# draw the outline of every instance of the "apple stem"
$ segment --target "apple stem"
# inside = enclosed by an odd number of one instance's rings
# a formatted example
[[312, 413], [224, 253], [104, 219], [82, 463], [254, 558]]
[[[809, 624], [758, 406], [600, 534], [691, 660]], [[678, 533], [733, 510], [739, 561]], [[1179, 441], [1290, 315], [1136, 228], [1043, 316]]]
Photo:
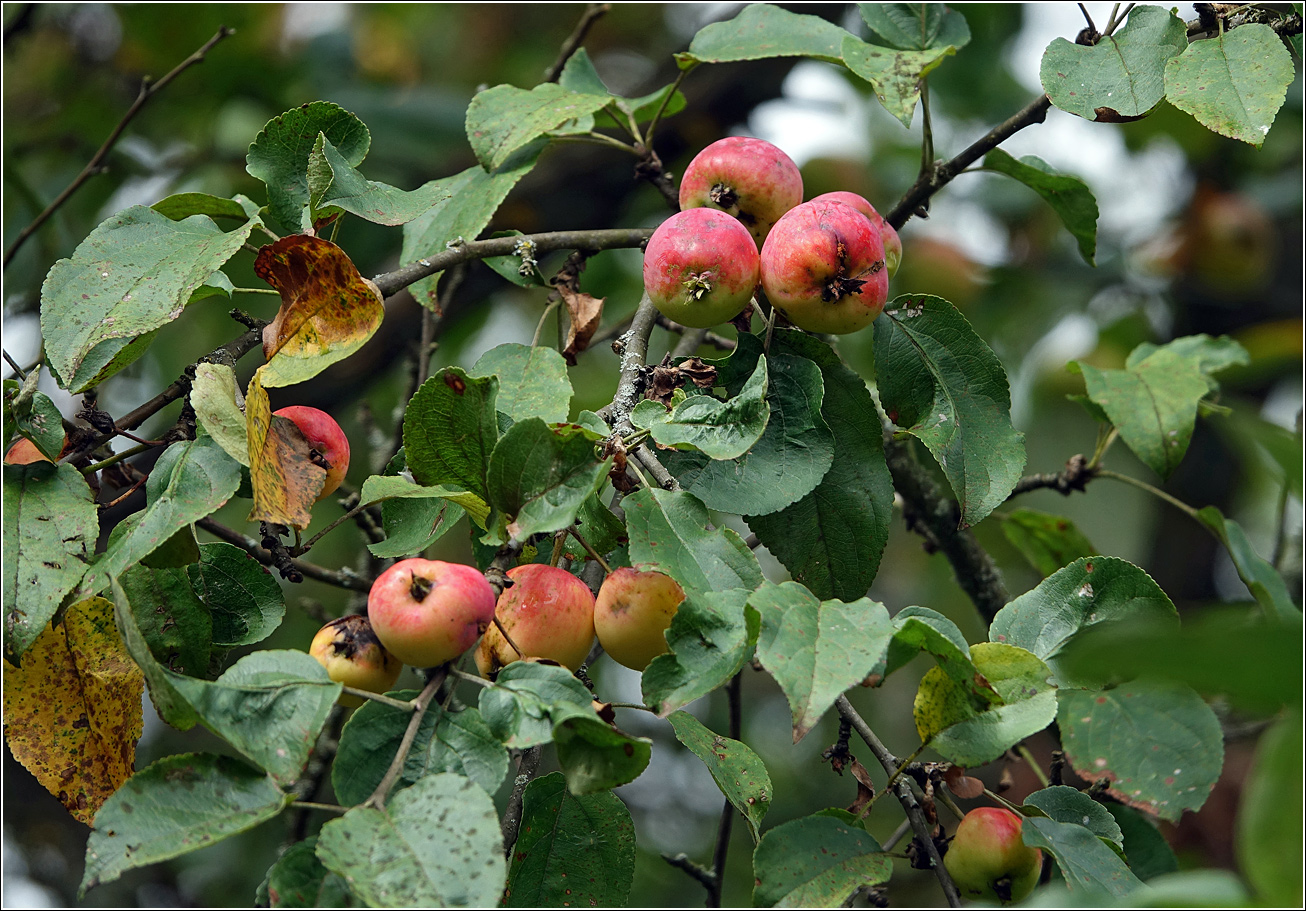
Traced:
[[528, 657], [515, 643], [504, 627], [497, 615], [493, 619], [493, 623], [508, 644], [517, 654], [521, 658]]
[[610, 566], [588, 541], [584, 538], [576, 528], [573, 526], [566, 529], [580, 544], [591, 558], [597, 561], [603, 569], [605, 573], [609, 574], [613, 571]]
[[448, 665], [434, 669], [423, 689], [410, 705], [412, 714], [395, 756], [382, 780], [363, 805], [384, 811], [386, 797], [398, 778], [407, 761], [409, 752], [420, 728], [424, 716], [440, 687], [447, 678]]

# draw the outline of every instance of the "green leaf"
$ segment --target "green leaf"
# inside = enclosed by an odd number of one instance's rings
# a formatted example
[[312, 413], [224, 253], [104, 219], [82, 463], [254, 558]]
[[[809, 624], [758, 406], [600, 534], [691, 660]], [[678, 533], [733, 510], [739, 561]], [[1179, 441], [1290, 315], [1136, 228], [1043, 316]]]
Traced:
[[216, 219], [223, 218], [244, 222], [256, 217], [259, 207], [247, 197], [237, 193], [232, 199], [199, 192], [186, 192], [169, 196], [150, 206], [153, 210], [174, 220], [179, 221], [196, 214], [203, 215]]
[[723, 402], [709, 395], [690, 395], [669, 411], [655, 401], [641, 401], [631, 413], [631, 421], [637, 428], [649, 430], [655, 441], [666, 446], [689, 446], [715, 460], [737, 459], [745, 455], [762, 436], [768, 424], [770, 408], [765, 396], [768, 383], [766, 358], [759, 355], [756, 368], [738, 394]]
[[1050, 576], [1034, 589], [1016, 598], [1001, 609], [990, 626], [989, 640], [1019, 646], [1048, 662], [1062, 685], [1076, 680], [1066, 676], [1056, 658], [1063, 645], [1079, 632], [1096, 624], [1128, 620], [1153, 621], [1176, 629], [1179, 616], [1172, 602], [1149, 575], [1133, 564], [1117, 558], [1093, 556], [1079, 559]]
[[[309, 158], [310, 206], [314, 214], [324, 209], [338, 208], [374, 223], [391, 226], [406, 224], [449, 197], [448, 191], [437, 181], [431, 181], [412, 191], [404, 191], [386, 184], [366, 179], [323, 133], [319, 133]], [[315, 170], [321, 176], [318, 181], [313, 180]]]
[[891, 421], [923, 441], [943, 469], [958, 500], [964, 525], [975, 525], [1003, 502], [1014, 488], [1026, 463], [1022, 434], [1011, 427], [1008, 376], [995, 354], [951, 303], [931, 295], [903, 295], [890, 302], [875, 325], [874, 350], [881, 401]]
[[854, 600], [867, 592], [876, 575], [889, 534], [894, 492], [883, 450], [883, 434], [877, 408], [862, 378], [843, 364], [829, 345], [814, 336], [798, 331], [776, 330], [771, 351], [792, 353], [814, 361], [821, 371], [824, 387], [821, 414], [834, 436], [834, 458], [831, 467], [814, 490], [778, 512], [748, 518], [749, 527], [792, 576], [819, 597]]
[[553, 713], [563, 715], [578, 708], [592, 712], [593, 697], [589, 690], [565, 668], [533, 662], [515, 661], [501, 669], [492, 686], [482, 689], [479, 698], [480, 715], [496, 738], [510, 748], [521, 749], [552, 741], [554, 734]]
[[851, 35], [846, 35], [839, 50], [845, 65], [855, 74], [870, 83], [877, 97], [885, 109], [906, 127], [910, 127], [919, 98], [922, 78], [939, 65], [946, 56], [954, 55], [957, 49], [950, 45], [932, 47], [928, 50], [893, 50], [866, 43]]
[[1023, 508], [1018, 508], [1001, 517], [1002, 530], [1006, 538], [1039, 573], [1046, 577], [1079, 558], [1094, 555], [1099, 552], [1071, 520], [1061, 516]]
[[15, 414], [15, 424], [19, 432], [28, 439], [52, 462], [58, 459], [66, 439], [60, 410], [49, 397], [36, 390], [31, 396], [29, 408], [23, 409], [23, 414]]
[[245, 415], [238, 403], [239, 392], [234, 371], [229, 365], [200, 363], [196, 365], [190, 401], [201, 424], [208, 433], [230, 457], [243, 466], [249, 467], [248, 440]]
[[449, 367], [434, 374], [417, 390], [405, 410], [403, 438], [408, 467], [418, 484], [426, 486], [456, 485], [487, 501], [486, 470], [499, 435], [495, 406], [498, 382], [492, 377], [474, 379], [458, 367]]
[[1251, 362], [1250, 356], [1244, 347], [1226, 334], [1215, 338], [1205, 334], [1179, 337], [1161, 347], [1147, 342], [1137, 345], [1130, 353], [1126, 361], [1126, 368], [1137, 367], [1158, 352], [1167, 351], [1190, 361], [1197, 370], [1207, 377], [1212, 390], [1218, 387], [1211, 375], [1235, 366], [1248, 366]]
[[[535, 166], [542, 144], [527, 150], [499, 170], [488, 173], [478, 165], [429, 185], [449, 197], [403, 227], [403, 242], [400, 258], [403, 263], [411, 263], [445, 250], [448, 246], [476, 239], [489, 223], [492, 216], [514, 186]], [[410, 291], [424, 307], [440, 312], [437, 290], [439, 274], [419, 281], [410, 286]]]
[[1171, 475], [1185, 454], [1194, 428], [1199, 402], [1208, 392], [1207, 380], [1193, 361], [1173, 351], [1159, 350], [1130, 369], [1101, 369], [1079, 362], [1089, 398], [1102, 408], [1119, 431], [1122, 439], [1144, 463], [1165, 479]]
[[239, 760], [224, 756], [191, 753], [165, 757], [134, 775], [109, 797], [97, 814], [87, 847], [85, 870], [78, 897], [92, 887], [117, 880], [125, 871], [186, 854], [276, 817], [292, 799], [270, 777]]
[[267, 189], [269, 210], [285, 233], [297, 233], [303, 225], [303, 212], [310, 200], [308, 171], [311, 156], [320, 134], [324, 134], [351, 168], [360, 165], [370, 148], [371, 135], [366, 126], [353, 114], [329, 102], [315, 101], [283, 113], [267, 123], [251, 145], [247, 154], [246, 171], [263, 182]]
[[994, 149], [985, 156], [983, 167], [1006, 175], [1030, 187], [1050, 205], [1076, 240], [1081, 255], [1088, 264], [1095, 266], [1096, 234], [1099, 211], [1094, 195], [1080, 178], [1059, 173], [1037, 156], [1027, 156], [1017, 159], [999, 149]]
[[[601, 555], [609, 554], [620, 544], [626, 541], [625, 527], [612, 511], [600, 502], [600, 498], [597, 494], [589, 497], [582, 503], [578, 516], [576, 528], [582, 537]], [[570, 559], [580, 561], [591, 559], [585, 549], [573, 536], [568, 535], [564, 544], [564, 552]]]
[[917, 606], [908, 606], [893, 617], [895, 631], [886, 656], [885, 676], [900, 668], [923, 650], [933, 656], [946, 675], [959, 685], [968, 686], [972, 695], [981, 699], [981, 704], [992, 704], [1000, 700], [991, 686], [975, 685], [975, 666], [971, 659], [970, 648], [959, 628], [948, 618], [931, 609]]
[[48, 625], [67, 595], [75, 589], [85, 574], [100, 531], [94, 497], [81, 473], [71, 465], [56, 466], [42, 462], [29, 465], [5, 465], [3, 469], [3, 501], [5, 550], [4, 575], [5, 654], [14, 663]]
[[1123, 846], [1130, 869], [1139, 879], [1145, 882], [1157, 876], [1176, 871], [1178, 866], [1176, 857], [1165, 838], [1145, 814], [1118, 803], [1104, 804], [1118, 825], [1123, 835]]
[[[834, 435], [821, 414], [824, 384], [819, 366], [803, 356], [773, 353], [767, 357], [769, 419], [760, 439], [739, 459], [719, 461], [697, 453], [664, 452], [664, 464], [678, 478], [683, 488], [701, 499], [710, 508], [742, 515], [765, 515], [784, 508], [812, 491], [828, 471], [834, 458]], [[736, 351], [719, 366], [718, 381], [733, 395], [740, 394], [762, 354], [762, 342], [755, 336], [741, 334]]]
[[729, 802], [744, 818], [756, 843], [760, 836], [760, 824], [770, 806], [773, 790], [769, 775], [761, 758], [744, 743], [718, 735], [685, 711], [677, 711], [668, 716], [677, 739], [704, 762], [718, 787]]
[[497, 376], [499, 385], [495, 408], [517, 422], [536, 416], [549, 424], [567, 422], [573, 393], [564, 358], [554, 349], [507, 343], [489, 350], [478, 359], [470, 372], [473, 376]]
[[385, 810], [359, 806], [323, 826], [318, 837], [317, 855], [325, 866], [345, 879], [351, 891], [371, 907], [445, 907], [452, 906], [491, 907], [497, 904], [505, 881], [505, 864], [498, 817], [492, 799], [468, 778], [448, 773], [429, 775], [390, 797]]
[[200, 544], [200, 561], [186, 568], [194, 593], [208, 606], [212, 621], [213, 646], [220, 648], [232, 648], [261, 641], [279, 627], [285, 613], [285, 599], [281, 587], [266, 568], [243, 550], [233, 545], [221, 542]]
[[633, 781], [646, 769], [651, 757], [652, 740], [625, 733], [596, 716], [591, 704], [583, 708], [555, 709], [552, 713], [555, 722], [552, 734], [559, 763], [571, 793], [581, 795], [607, 791]]
[[487, 473], [487, 501], [510, 520], [506, 530], [514, 539], [523, 540], [536, 533], [557, 531], [573, 524], [584, 501], [597, 491], [611, 467], [611, 460], [600, 460], [595, 456], [594, 445], [578, 426], [566, 424], [551, 426], [538, 418], [528, 418], [513, 425], [503, 434], [490, 457]]
[[817, 16], [793, 13], [771, 4], [756, 3], [746, 7], [732, 19], [707, 25], [695, 35], [687, 52], [676, 55], [681, 70], [691, 68], [700, 63], [717, 63], [790, 56], [811, 57], [833, 63], [842, 63], [841, 48], [847, 31]]
[[1260, 605], [1266, 616], [1282, 620], [1300, 618], [1302, 612], [1293, 602], [1283, 578], [1271, 564], [1257, 554], [1240, 525], [1224, 516], [1216, 507], [1208, 506], [1198, 511], [1198, 517], [1216, 536], [1228, 550], [1239, 576]]
[[1055, 38], [1044, 52], [1040, 67], [1040, 82], [1053, 104], [1064, 110], [1090, 120], [1113, 121], [1144, 116], [1160, 101], [1165, 92], [1166, 61], [1188, 50], [1185, 23], [1171, 11], [1158, 6], [1143, 5], [1133, 8], [1124, 27], [1112, 36], [1105, 36], [1094, 46], [1078, 45], [1064, 38]]
[[1078, 679], [1093, 680], [1098, 685], [1142, 675], [1154, 675], [1190, 685], [1204, 694], [1221, 697], [1239, 709], [1253, 714], [1272, 715], [1285, 706], [1301, 706], [1302, 616], [1285, 622], [1239, 607], [1222, 610], [1206, 610], [1186, 621], [1180, 629], [1172, 623], [1146, 625], [1125, 623], [1097, 626], [1078, 635], [1064, 646], [1058, 664]]
[[1164, 80], [1166, 99], [1214, 132], [1260, 147], [1286, 97], [1286, 91], [1295, 75], [1291, 56], [1274, 30], [1265, 24], [1247, 23], [1235, 29], [1221, 32], [1207, 40], [1194, 41], [1184, 53], [1170, 59], [1165, 65]]
[[278, 782], [288, 786], [298, 779], [331, 709], [340, 694], [340, 685], [330, 680], [321, 664], [306, 653], [292, 650], [264, 650], [245, 656], [212, 683], [165, 671], [172, 688], [192, 709], [202, 724], [271, 775]]
[[1105, 805], [1094, 800], [1085, 793], [1069, 786], [1061, 785], [1044, 788], [1026, 797], [1022, 809], [1033, 806], [1055, 821], [1084, 826], [1095, 835], [1108, 840], [1119, 846], [1123, 846], [1124, 837], [1118, 824]]
[[665, 635], [671, 652], [654, 657], [642, 675], [641, 690], [645, 703], [663, 717], [723, 685], [740, 670], [752, 655], [758, 635], [760, 623], [757, 612], [746, 605], [749, 590], [704, 592], [689, 589]]
[[318, 837], [314, 835], [291, 845], [269, 870], [257, 893], [256, 904], [261, 907], [282, 908], [353, 907], [353, 899], [343, 879], [325, 868], [315, 854]]
[[[425, 713], [394, 788], [405, 788], [429, 773], [451, 772], [468, 777], [489, 793], [494, 793], [508, 772], [509, 760], [507, 751], [474, 707], [451, 713], [433, 704]], [[347, 807], [365, 801], [376, 789], [397, 752], [411, 718], [411, 712], [369, 700], [352, 714], [341, 732], [338, 751], [331, 770], [332, 785], [338, 800]], [[419, 694], [415, 691], [400, 691], [392, 694], [396, 699], [411, 700]]]
[[194, 677], [207, 677], [212, 649], [212, 620], [208, 607], [195, 595], [185, 568], [175, 567], [156, 569], [140, 564], [126, 569], [118, 579], [128, 598], [139, 628], [156, 660], [169, 670]]
[[788, 582], [778, 585], [766, 583], [750, 596], [748, 604], [760, 614], [761, 624], [757, 644], [757, 658], [785, 692], [793, 714], [793, 742], [800, 741], [843, 692], [865, 679], [878, 666], [882, 666], [895, 629], [884, 606], [865, 597], [849, 604], [836, 600], [821, 601], [797, 582]]
[[1158, 876], [1149, 881], [1144, 889], [1137, 889], [1128, 896], [1129, 903], [1146, 908], [1207, 907], [1214, 908], [1234, 908], [1251, 906], [1253, 902], [1241, 880], [1232, 871], [1215, 869], [1191, 869]]
[[450, 530], [465, 511], [483, 528], [490, 509], [478, 495], [454, 487], [417, 485], [401, 476], [372, 476], [365, 480], [360, 493], [360, 503], [381, 503], [382, 527], [386, 534], [385, 540], [367, 544], [369, 550], [377, 557], [401, 557], [420, 553]]
[[489, 172], [508, 162], [513, 154], [534, 140], [572, 120], [592, 115], [612, 99], [606, 94], [583, 94], [571, 91], [555, 83], [543, 83], [530, 90], [501, 85], [478, 92], [467, 108], [466, 131], [473, 150], [481, 164]]
[[932, 668], [923, 677], [915, 700], [913, 712], [920, 738], [951, 762], [970, 767], [986, 764], [1026, 737], [1043, 729], [1057, 716], [1057, 690], [1047, 682], [1051, 672], [1042, 661], [1024, 649], [999, 643], [980, 643], [971, 647], [971, 656], [977, 673], [982, 675], [1001, 698], [1001, 705], [978, 706], [966, 687], [949, 677], [941, 667]]
[[173, 681], [177, 676], [161, 666], [154, 658], [138, 625], [130, 602], [117, 577], [111, 577], [110, 583], [114, 606], [115, 623], [128, 652], [143, 673], [151, 701], [159, 715], [164, 721], [182, 731], [189, 730], [200, 720], [188, 701], [173, 685]]
[[845, 824], [828, 816], [813, 815], [788, 822], [767, 831], [754, 850], [753, 864], [756, 878], [752, 900], [756, 906], [838, 908], [860, 886], [885, 882], [890, 878], [892, 863], [877, 841], [863, 829]]
[[1124, 802], [1174, 822], [1185, 809], [1196, 810], [1202, 806], [1218, 778], [1223, 760], [1223, 741], [1217, 716], [1193, 690], [1181, 684], [1137, 680], [1106, 691], [1064, 690], [1059, 691], [1057, 717], [1065, 753], [1081, 776], [1090, 781], [1105, 777], [1111, 780], [1110, 792]]
[[622, 505], [626, 512], [631, 564], [647, 564], [647, 569], [656, 569], [671, 576], [687, 590], [706, 592], [739, 589], [753, 590], [762, 583], [763, 577], [756, 558], [737, 533], [727, 528], [708, 530], [710, 523], [707, 509], [698, 498], [687, 492], [645, 488], [626, 497]]
[[1022, 839], [1025, 845], [1045, 850], [1055, 858], [1063, 874], [1065, 882], [1072, 894], [1095, 894], [1103, 889], [1113, 898], [1122, 898], [1142, 884], [1124, 861], [1093, 832], [1082, 825], [1037, 817], [1026, 817], [1022, 824]]
[[113, 543], [81, 582], [80, 591], [83, 597], [98, 593], [109, 584], [109, 578], [117, 576], [147, 556], [180, 529], [216, 511], [237, 491], [241, 479], [240, 468], [211, 437], [201, 434], [197, 439], [179, 441], [169, 446], [158, 459], [146, 483], [147, 505], [138, 524], [131, 532]]
[[[59, 260], [49, 271], [41, 290], [41, 328], [50, 365], [70, 391], [80, 391], [85, 387], [70, 383], [96, 346], [113, 340], [115, 348], [109, 359], [117, 371], [145, 351], [132, 347], [130, 360], [121, 358], [124, 342], [166, 325], [179, 316], [193, 293], [243, 246], [256, 223], [253, 219], [225, 234], [208, 216], [194, 215], [178, 223], [144, 206], [133, 206], [105, 220], [78, 245], [71, 258]], [[109, 373], [101, 370], [93, 379], [102, 381]]]
[[525, 790], [518, 838], [513, 848], [504, 903], [506, 907], [563, 907], [573, 905], [621, 907], [628, 903], [635, 870], [636, 838], [630, 813], [615, 794], [604, 792], [576, 796], [567, 789], [564, 777], [556, 772], [533, 780]]
[[1263, 905], [1294, 907], [1302, 904], [1301, 866], [1303, 853], [1303, 837], [1300, 815], [1289, 810], [1301, 805], [1303, 794], [1300, 752], [1303, 735], [1301, 715], [1296, 714], [1283, 717], [1261, 735], [1251, 771], [1247, 778], [1238, 815], [1235, 842], [1240, 867]]
[[858, 7], [864, 22], [889, 46], [906, 50], [921, 50], [950, 45], [958, 49], [970, 42], [970, 30], [963, 14], [940, 3], [859, 3]]

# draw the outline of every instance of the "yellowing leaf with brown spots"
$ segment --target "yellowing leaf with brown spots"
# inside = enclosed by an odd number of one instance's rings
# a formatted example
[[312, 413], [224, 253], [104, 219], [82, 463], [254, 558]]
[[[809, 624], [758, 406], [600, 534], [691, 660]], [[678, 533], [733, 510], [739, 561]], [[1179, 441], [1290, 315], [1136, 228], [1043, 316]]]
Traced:
[[270, 365], [264, 365], [255, 372], [247, 389], [245, 414], [254, 505], [248, 521], [265, 521], [304, 529], [311, 520], [311, 509], [325, 482], [326, 470], [313, 462], [309, 455], [310, 447], [295, 423], [285, 418], [273, 416], [264, 386], [264, 373]]
[[268, 361], [262, 383], [266, 387], [284, 386], [304, 381], [359, 349], [378, 329], [384, 314], [383, 299], [375, 284], [363, 278], [347, 255], [333, 243], [312, 235], [293, 235], [261, 248], [254, 265], [255, 273], [280, 293], [283, 302], [274, 321], [263, 330], [264, 352]]
[[136, 743], [142, 732], [143, 675], [127, 652], [114, 624], [113, 603], [97, 596], [72, 605], [59, 626], [47, 626], [24, 655], [21, 668], [5, 667], [3, 703], [6, 739], [13, 754], [78, 820], [89, 825], [100, 806], [133, 772]]

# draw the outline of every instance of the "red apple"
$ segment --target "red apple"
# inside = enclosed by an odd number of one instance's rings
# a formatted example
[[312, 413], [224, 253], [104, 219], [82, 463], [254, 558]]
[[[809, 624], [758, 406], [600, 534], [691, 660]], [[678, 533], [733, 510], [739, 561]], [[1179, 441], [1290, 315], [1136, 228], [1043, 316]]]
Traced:
[[[393, 688], [403, 668], [403, 664], [382, 646], [368, 618], [360, 615], [348, 615], [331, 621], [322, 627], [311, 642], [310, 654], [324, 666], [332, 680], [351, 687], [376, 693], [383, 693]], [[349, 707], [357, 707], [365, 701], [362, 697], [343, 693], [338, 700], [340, 704]]]
[[325, 412], [313, 407], [296, 405], [282, 408], [272, 414], [294, 421], [309, 444], [324, 460], [327, 473], [323, 488], [317, 497], [319, 501], [334, 492], [345, 478], [349, 466], [350, 450], [348, 440], [336, 421]]
[[847, 191], [834, 191], [814, 197], [811, 202], [832, 200], [845, 203], [867, 216], [880, 232], [885, 251], [886, 266], [890, 280], [895, 275], [901, 260], [902, 246], [898, 233], [875, 209], [870, 202], [860, 195]]
[[679, 202], [682, 209], [709, 207], [721, 210], [738, 219], [749, 230], [759, 250], [771, 228], [783, 214], [801, 202], [803, 193], [801, 174], [792, 159], [772, 143], [749, 137], [726, 137], [704, 148], [687, 166], [680, 185]]
[[670, 217], [657, 228], [646, 246], [644, 262], [644, 286], [655, 306], [668, 318], [692, 328], [705, 328], [730, 320], [747, 306], [758, 283], [759, 259], [752, 237], [740, 222], [721, 211], [708, 208], [686, 209]]
[[417, 667], [432, 667], [451, 661], [470, 648], [493, 619], [495, 604], [494, 591], [481, 573], [471, 566], [411, 557], [394, 564], [376, 579], [368, 595], [368, 614], [377, 637], [388, 651], [405, 663]]
[[685, 596], [682, 587], [671, 577], [657, 571], [643, 571], [622, 566], [607, 576], [596, 599], [594, 613], [594, 626], [599, 641], [609, 656], [619, 663], [634, 670], [643, 671], [653, 658], [669, 650], [665, 633]]
[[778, 221], [767, 238], [761, 254], [761, 284], [771, 304], [779, 308], [794, 325], [811, 332], [847, 334], [866, 327], [882, 312], [889, 292], [883, 243], [879, 233], [864, 214], [838, 201], [812, 201], [793, 208]]
[[496, 625], [488, 628], [476, 652], [476, 663], [483, 676], [490, 677], [507, 664], [528, 657], [552, 660], [574, 671], [579, 668], [587, 656], [594, 640], [594, 597], [589, 588], [575, 576], [561, 569], [541, 564], [523, 564], [507, 571], [507, 576], [515, 583], [502, 592], [495, 609], [495, 615], [522, 654], [506, 641]]
[[1006, 809], [991, 807], [982, 807], [970, 811], [961, 821], [944, 859], [944, 865], [963, 897], [975, 900], [997, 901], [1004, 904], [1023, 900], [1034, 888], [1039, 878], [1042, 862], [1041, 850], [1025, 845], [1022, 840], [1023, 817]]

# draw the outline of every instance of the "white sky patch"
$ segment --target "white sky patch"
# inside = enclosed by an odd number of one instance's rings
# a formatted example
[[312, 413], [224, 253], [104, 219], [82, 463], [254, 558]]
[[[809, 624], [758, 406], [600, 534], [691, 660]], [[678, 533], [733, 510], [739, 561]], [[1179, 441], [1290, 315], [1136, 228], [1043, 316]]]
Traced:
[[755, 136], [771, 142], [782, 148], [799, 166], [816, 157], [834, 157], [863, 161], [871, 154], [866, 101], [830, 64], [804, 60], [796, 65], [783, 82], [783, 97], [758, 105], [750, 118], [749, 126]]

